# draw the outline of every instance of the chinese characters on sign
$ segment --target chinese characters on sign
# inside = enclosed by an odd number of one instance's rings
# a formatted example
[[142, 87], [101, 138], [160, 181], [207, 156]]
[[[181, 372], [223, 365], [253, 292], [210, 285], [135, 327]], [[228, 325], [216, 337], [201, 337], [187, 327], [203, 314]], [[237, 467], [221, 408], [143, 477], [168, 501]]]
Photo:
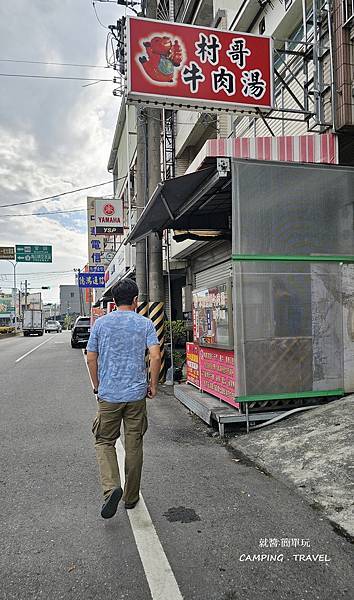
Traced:
[[0, 260], [15, 260], [15, 248], [13, 247], [8, 247], [4, 246], [6, 247], [0, 247]]
[[95, 272], [104, 273], [105, 271], [105, 269], [103, 265], [96, 265], [94, 266], [90, 266], [89, 269], [90, 272]]
[[88, 258], [89, 270], [95, 270], [95, 263], [93, 263], [92, 255], [94, 249], [97, 249], [97, 243], [100, 239], [96, 238], [95, 225], [95, 201], [96, 199], [92, 197], [87, 197], [87, 218], [88, 240]]
[[16, 262], [52, 262], [52, 246], [32, 245], [16, 245]]
[[[102, 198], [88, 197], [87, 200], [87, 217], [88, 239], [88, 265], [89, 271], [104, 273], [105, 269], [112, 259], [114, 255], [113, 251], [107, 249], [107, 240], [116, 234], [113, 232], [106, 232], [103, 234], [97, 235], [96, 226], [96, 216], [98, 213], [97, 204], [101, 202], [105, 205], [112, 203], [112, 200], [106, 200]], [[104, 229], [116, 229], [116, 225], [111, 225], [111, 223], [106, 223], [111, 227], [106, 227], [104, 223]], [[112, 213], [112, 208], [107, 208], [107, 212]]]
[[201, 63], [206, 64], [208, 61], [210, 64], [217, 65], [219, 58], [219, 50], [221, 49], [221, 45], [217, 36], [215, 35], [206, 36], [204, 33], [199, 33], [199, 41], [195, 43], [196, 50], [195, 55], [200, 58]]
[[83, 272], [79, 274], [78, 278], [79, 288], [101, 288], [105, 286], [104, 279], [104, 275], [100, 272]]
[[187, 370], [186, 374], [188, 382], [194, 385], [199, 388], [200, 386], [200, 381], [199, 358], [199, 348], [196, 344], [187, 342], [186, 347], [186, 366]]
[[129, 100], [158, 99], [179, 105], [204, 107], [209, 104], [217, 108], [235, 109], [239, 106], [271, 108], [272, 104], [272, 90], [273, 80], [271, 39], [267, 37], [153, 20], [130, 17], [128, 21], [128, 59], [129, 63], [128, 84], [128, 96]]
[[221, 399], [235, 407], [240, 406], [235, 401], [235, 377], [234, 352], [226, 350], [219, 350], [212, 348], [199, 347], [200, 386], [201, 389]]

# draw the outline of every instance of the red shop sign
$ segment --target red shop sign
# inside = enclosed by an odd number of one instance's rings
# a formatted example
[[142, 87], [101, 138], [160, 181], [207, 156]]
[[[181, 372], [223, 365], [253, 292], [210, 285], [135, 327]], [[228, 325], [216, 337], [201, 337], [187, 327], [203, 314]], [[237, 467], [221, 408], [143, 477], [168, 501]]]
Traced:
[[222, 350], [213, 348], [199, 347], [200, 388], [234, 406], [240, 406], [235, 401], [235, 380], [234, 351]]
[[200, 381], [199, 358], [199, 348], [195, 343], [186, 342], [186, 371], [187, 381], [192, 384], [199, 388], [200, 386]]
[[219, 108], [226, 110], [237, 110], [237, 107], [256, 107], [271, 108], [273, 92], [272, 38], [249, 34], [133, 17], [127, 19], [128, 100], [155, 101], [186, 107]]

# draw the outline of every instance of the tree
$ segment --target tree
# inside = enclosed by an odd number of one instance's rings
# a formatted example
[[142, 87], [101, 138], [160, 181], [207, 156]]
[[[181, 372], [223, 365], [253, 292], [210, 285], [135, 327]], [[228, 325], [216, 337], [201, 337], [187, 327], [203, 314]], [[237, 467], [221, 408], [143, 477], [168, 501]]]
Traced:
[[71, 329], [74, 322], [74, 317], [71, 315], [65, 315], [63, 321], [64, 329]]

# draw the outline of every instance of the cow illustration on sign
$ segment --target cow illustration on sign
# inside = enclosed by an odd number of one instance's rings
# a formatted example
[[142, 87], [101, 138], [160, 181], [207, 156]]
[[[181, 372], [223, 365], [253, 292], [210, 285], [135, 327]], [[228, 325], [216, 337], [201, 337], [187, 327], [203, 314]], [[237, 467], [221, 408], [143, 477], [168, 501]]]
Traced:
[[147, 76], [155, 82], [166, 85], [175, 83], [175, 78], [176, 70], [181, 67], [184, 53], [182, 44], [179, 39], [174, 39], [166, 35], [161, 36], [155, 36], [148, 40], [144, 40], [140, 43], [146, 48], [146, 55], [139, 56], [138, 60]]

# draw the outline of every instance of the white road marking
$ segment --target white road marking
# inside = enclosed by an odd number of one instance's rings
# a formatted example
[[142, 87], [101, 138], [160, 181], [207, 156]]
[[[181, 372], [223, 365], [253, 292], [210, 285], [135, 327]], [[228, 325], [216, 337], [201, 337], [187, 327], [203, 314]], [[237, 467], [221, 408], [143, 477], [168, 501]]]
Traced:
[[[141, 493], [139, 502], [135, 508], [127, 511], [136, 544], [153, 600], [184, 600], [171, 567], [169, 563], [158, 536]], [[122, 443], [119, 439], [116, 446], [121, 482], [121, 486], [124, 487], [125, 478], [124, 475], [124, 465], [125, 455]], [[92, 382], [84, 352], [82, 352], [92, 385]]]
[[[153, 600], [183, 600], [183, 598], [172, 570], [158, 536], [141, 493], [139, 502], [135, 508], [127, 511], [136, 544]], [[124, 485], [124, 457], [125, 455], [122, 443], [119, 439], [116, 446], [122, 488]]]
[[37, 349], [39, 348], [48, 342], [51, 341], [52, 338], [50, 338], [46, 340], [26, 353], [22, 356], [18, 358], [15, 362], [16, 363], [20, 362], [22, 360]]

